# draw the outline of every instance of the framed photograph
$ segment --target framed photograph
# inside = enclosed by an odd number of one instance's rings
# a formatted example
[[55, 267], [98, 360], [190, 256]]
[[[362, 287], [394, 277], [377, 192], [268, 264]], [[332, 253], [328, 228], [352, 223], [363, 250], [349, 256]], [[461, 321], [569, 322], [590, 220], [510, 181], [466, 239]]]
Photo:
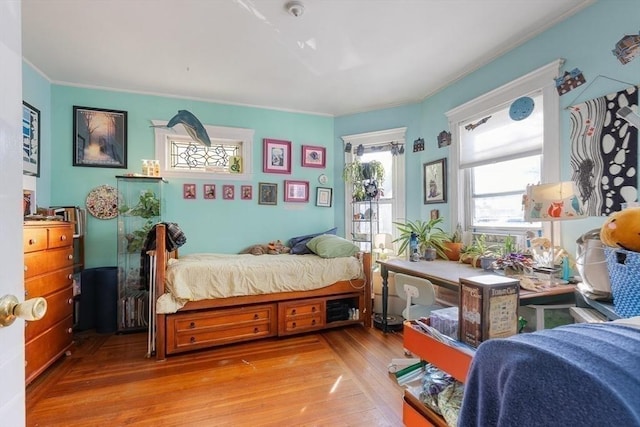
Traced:
[[244, 200], [252, 200], [252, 186], [250, 185], [242, 185], [241, 188], [241, 199]]
[[259, 183], [259, 196], [258, 203], [265, 205], [277, 205], [277, 183]]
[[223, 185], [223, 199], [228, 200], [233, 200], [235, 197], [235, 186], [233, 185], [227, 184], [229, 185]]
[[183, 184], [183, 198], [186, 199], [195, 199], [196, 197], [196, 185], [194, 184]]
[[73, 106], [73, 166], [79, 166], [113, 168], [127, 168], [127, 112], [123, 111]]
[[316, 206], [323, 207], [332, 207], [332, 188], [318, 187], [317, 189], [316, 202]]
[[22, 129], [23, 139], [23, 174], [40, 177], [40, 111], [29, 104], [23, 101]]
[[306, 167], [325, 168], [326, 164], [326, 151], [325, 147], [304, 145], [302, 147], [302, 166]]
[[308, 202], [309, 198], [309, 181], [301, 181], [285, 180], [284, 183], [285, 188], [284, 201], [287, 202]]
[[439, 203], [445, 203], [447, 191], [446, 184], [446, 157], [435, 161], [424, 164], [424, 180], [423, 184], [424, 192], [424, 204]]
[[263, 139], [263, 172], [268, 173], [274, 173], [291, 174], [291, 142], [289, 141], [270, 139]]
[[212, 200], [216, 198], [216, 188], [215, 184], [204, 184], [203, 187], [203, 194], [204, 199]]

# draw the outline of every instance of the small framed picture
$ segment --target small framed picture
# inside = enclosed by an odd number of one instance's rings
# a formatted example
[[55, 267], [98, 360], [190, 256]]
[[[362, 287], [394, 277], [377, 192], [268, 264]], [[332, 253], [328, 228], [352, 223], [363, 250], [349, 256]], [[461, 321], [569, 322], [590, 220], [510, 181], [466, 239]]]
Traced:
[[325, 147], [304, 145], [302, 147], [302, 166], [306, 167], [325, 168], [326, 164], [326, 151]]
[[263, 139], [263, 172], [268, 173], [272, 173], [291, 174], [291, 142], [282, 140], [270, 139]]
[[252, 200], [252, 186], [250, 185], [242, 185], [241, 188], [241, 199], [244, 200]]
[[127, 112], [123, 111], [74, 106], [73, 111], [73, 166], [82, 166], [112, 168], [127, 168]]
[[183, 184], [183, 198], [186, 199], [195, 199], [196, 197], [196, 184]]
[[29, 104], [23, 101], [22, 127], [23, 145], [22, 153], [23, 155], [23, 174], [40, 177], [40, 153], [41, 149], [40, 125], [40, 111]]
[[332, 207], [332, 188], [318, 187], [317, 189], [316, 202], [316, 206], [323, 207]]
[[265, 205], [277, 205], [277, 183], [259, 183], [259, 196], [258, 203]]
[[223, 185], [223, 199], [228, 200], [233, 200], [235, 196], [235, 187], [234, 185], [226, 184], [228, 185]]
[[285, 188], [284, 201], [287, 202], [308, 202], [309, 198], [309, 181], [301, 181], [285, 180], [284, 183]]
[[216, 188], [215, 184], [204, 184], [203, 187], [203, 191], [204, 199], [206, 199], [211, 200], [216, 198]]
[[424, 204], [438, 203], [442, 203], [446, 202], [446, 196], [447, 192], [446, 183], [446, 157], [435, 161], [424, 164], [424, 180], [423, 184], [424, 194]]

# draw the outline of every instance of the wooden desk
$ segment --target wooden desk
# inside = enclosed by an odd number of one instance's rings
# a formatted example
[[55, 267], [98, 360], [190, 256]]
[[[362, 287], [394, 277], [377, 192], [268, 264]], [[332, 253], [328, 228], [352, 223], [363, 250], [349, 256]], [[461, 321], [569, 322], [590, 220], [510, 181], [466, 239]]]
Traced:
[[[387, 333], [388, 293], [388, 277], [389, 271], [405, 274], [426, 279], [432, 282], [436, 286], [440, 286], [458, 292], [459, 288], [459, 279], [491, 274], [496, 274], [491, 271], [475, 268], [470, 265], [453, 261], [442, 260], [413, 262], [402, 259], [394, 259], [390, 260], [377, 260], [381, 268], [382, 286], [382, 329]], [[545, 291], [537, 292], [520, 289], [520, 305], [545, 304], [558, 304], [574, 302], [575, 287], [571, 285], [560, 285]]]

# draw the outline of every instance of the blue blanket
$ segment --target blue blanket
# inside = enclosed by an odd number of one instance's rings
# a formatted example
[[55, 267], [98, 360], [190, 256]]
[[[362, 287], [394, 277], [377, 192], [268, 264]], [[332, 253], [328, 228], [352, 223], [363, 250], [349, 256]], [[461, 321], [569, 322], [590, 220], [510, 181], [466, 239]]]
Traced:
[[584, 323], [564, 326], [553, 329], [483, 342], [478, 348], [472, 362], [466, 384], [458, 426], [564, 426], [640, 426], [640, 329], [613, 323], [588, 324]]

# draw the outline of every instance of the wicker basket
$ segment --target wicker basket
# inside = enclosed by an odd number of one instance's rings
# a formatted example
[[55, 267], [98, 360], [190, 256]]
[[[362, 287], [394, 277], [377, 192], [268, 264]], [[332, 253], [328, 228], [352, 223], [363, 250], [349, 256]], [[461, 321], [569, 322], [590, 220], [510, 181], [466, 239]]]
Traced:
[[605, 247], [605, 251], [613, 298], [614, 309], [616, 313], [622, 317], [626, 318], [640, 315], [640, 253], [616, 248]]

